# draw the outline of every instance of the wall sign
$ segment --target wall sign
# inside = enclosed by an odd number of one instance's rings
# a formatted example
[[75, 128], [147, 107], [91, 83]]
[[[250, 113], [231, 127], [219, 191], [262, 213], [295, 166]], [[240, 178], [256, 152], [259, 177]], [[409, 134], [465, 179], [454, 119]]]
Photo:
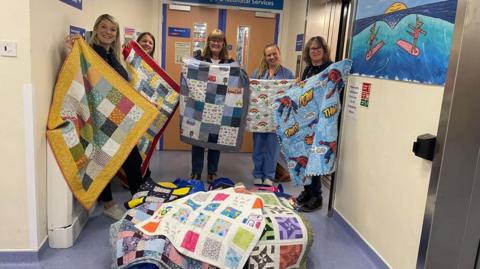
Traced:
[[357, 118], [358, 108], [360, 101], [359, 94], [360, 96], [360, 87], [357, 83], [348, 83], [347, 91], [346, 106], [345, 108], [347, 117], [348, 117], [352, 119], [356, 119]]
[[356, 74], [386, 79], [416, 82], [430, 84], [441, 85], [445, 84], [456, 13], [457, 0], [386, 0], [382, 1], [374, 0], [359, 0], [354, 26], [352, 48], [352, 74]]
[[126, 27], [124, 29], [124, 44], [127, 44], [130, 40], [135, 39], [136, 32], [134, 28]]
[[206, 43], [207, 31], [207, 23], [194, 23], [193, 28], [193, 51], [196, 53], [202, 53]]
[[247, 66], [249, 42], [249, 27], [247, 26], [240, 26], [238, 27], [237, 36], [237, 44], [236, 59], [237, 61], [241, 67], [245, 67]]
[[175, 42], [175, 64], [182, 64], [182, 60], [185, 56], [186, 57], [190, 56], [190, 50], [191, 46], [190, 42]]
[[295, 48], [296, 47], [295, 51], [301, 51], [303, 50], [304, 38], [304, 34], [297, 34], [296, 39], [296, 44]]
[[70, 25], [69, 29], [69, 33], [70, 35], [74, 35], [78, 34], [83, 38], [85, 39], [86, 30], [84, 28], [78, 27], [71, 25]]
[[242, 7], [258, 9], [283, 10], [283, 0], [179, 0], [178, 2], [183, 2], [200, 4], [211, 5], [231, 6], [238, 7]]
[[180, 37], [185, 38], [190, 38], [190, 35], [191, 29], [187, 28], [172, 27], [168, 27], [168, 36]]
[[371, 91], [371, 84], [369, 83], [363, 83], [362, 86], [361, 98], [360, 103], [361, 106], [366, 107], [368, 108], [369, 104], [369, 100]]
[[62, 2], [66, 4], [76, 8], [82, 10], [82, 0], [59, 0]]

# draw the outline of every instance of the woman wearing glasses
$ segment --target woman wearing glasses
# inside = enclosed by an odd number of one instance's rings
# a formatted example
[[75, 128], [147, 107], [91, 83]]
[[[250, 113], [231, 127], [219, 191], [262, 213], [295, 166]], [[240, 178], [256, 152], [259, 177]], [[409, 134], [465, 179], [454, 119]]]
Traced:
[[[227, 47], [227, 41], [224, 33], [220, 29], [215, 29], [208, 35], [205, 48], [202, 55], [195, 57], [198, 60], [204, 61], [216, 64], [231, 63], [235, 60], [229, 58]], [[205, 148], [198, 146], [192, 146], [191, 159], [192, 165], [191, 178], [200, 180], [204, 164], [204, 158]], [[216, 177], [220, 156], [220, 150], [208, 149], [207, 156], [207, 169], [208, 174], [207, 183], [212, 183]]]
[[[325, 70], [332, 62], [330, 58], [330, 50], [324, 38], [316, 36], [309, 39], [305, 46], [303, 53], [303, 59], [307, 65], [302, 75], [302, 80], [309, 78]], [[305, 185], [303, 190], [296, 200], [301, 207], [302, 211], [310, 212], [322, 208], [322, 193], [320, 176], [313, 176], [310, 185]]]

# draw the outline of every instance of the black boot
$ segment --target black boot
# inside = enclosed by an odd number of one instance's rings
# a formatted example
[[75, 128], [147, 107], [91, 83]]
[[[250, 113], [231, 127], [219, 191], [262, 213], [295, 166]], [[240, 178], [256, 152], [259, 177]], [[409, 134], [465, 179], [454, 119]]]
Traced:
[[312, 197], [306, 202], [301, 206], [301, 210], [305, 212], [310, 212], [321, 209], [323, 204], [323, 200], [322, 196], [315, 196], [313, 197]]
[[298, 205], [300, 205], [300, 206], [307, 202], [310, 198], [310, 194], [305, 190], [304, 189], [296, 199]]

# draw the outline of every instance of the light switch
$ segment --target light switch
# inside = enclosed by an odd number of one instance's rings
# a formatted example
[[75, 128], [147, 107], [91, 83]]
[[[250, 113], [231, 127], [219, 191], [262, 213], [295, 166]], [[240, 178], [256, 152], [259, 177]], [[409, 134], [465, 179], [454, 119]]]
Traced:
[[9, 57], [16, 57], [17, 55], [17, 45], [16, 41], [14, 41], [0, 40], [0, 56]]

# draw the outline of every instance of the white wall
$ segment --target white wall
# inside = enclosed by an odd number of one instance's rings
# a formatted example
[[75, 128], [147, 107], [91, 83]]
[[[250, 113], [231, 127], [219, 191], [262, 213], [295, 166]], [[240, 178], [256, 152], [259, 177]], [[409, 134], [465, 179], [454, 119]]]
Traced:
[[281, 50], [283, 65], [290, 69], [294, 74], [295, 72], [297, 55], [301, 55], [302, 52], [295, 52], [296, 38], [297, 34], [303, 34], [305, 29], [305, 20], [306, 16], [307, 0], [285, 0], [283, 14], [281, 24], [281, 40], [279, 40], [279, 45]]
[[[0, 205], [3, 216], [6, 220], [0, 226], [0, 250], [34, 250], [39, 248], [47, 234], [47, 222], [46, 199], [48, 191], [46, 187], [46, 142], [45, 135], [47, 118], [55, 80], [63, 58], [63, 41], [69, 30], [69, 25], [73, 25], [91, 30], [97, 15], [108, 13], [116, 17], [120, 24], [122, 39], [124, 26], [134, 28], [138, 31], [151, 31], [155, 36], [159, 34], [158, 23], [159, 10], [157, 0], [105, 0], [83, 1], [83, 10], [76, 9], [56, 0], [6, 0], [1, 3], [8, 2], [8, 8], [0, 9], [0, 39], [8, 39], [17, 40], [19, 53], [17, 58], [0, 58], [0, 78], [2, 95], [0, 109], [1, 115], [9, 115], [0, 119], [2, 125], [0, 147], [3, 151], [0, 160], [0, 168], [3, 173], [0, 183], [0, 195], [4, 200]], [[28, 155], [25, 154], [25, 146], [24, 129], [28, 129], [23, 120], [23, 105], [22, 84], [32, 83], [33, 87], [33, 132], [25, 134], [33, 139], [33, 148], [28, 148]], [[28, 208], [28, 195], [37, 196], [32, 208]], [[34, 157], [30, 167], [25, 167], [26, 160], [31, 153]], [[37, 220], [29, 223], [28, 216], [36, 216]], [[33, 191], [27, 191], [30, 185], [37, 186]], [[35, 238], [28, 238], [32, 231]], [[35, 184], [27, 185], [32, 180]]]
[[369, 108], [359, 107], [358, 119], [354, 120], [343, 115], [342, 128], [343, 132], [341, 140], [335, 205], [336, 209], [380, 255], [392, 268], [401, 269], [415, 268], [431, 168], [431, 162], [416, 157], [412, 152], [412, 145], [418, 135], [425, 133], [436, 134], [438, 126], [443, 91], [443, 87], [425, 85], [352, 76], [348, 83], [360, 84], [369, 81], [372, 85]]
[[[17, 58], [0, 57], [0, 116], [0, 122], [2, 126], [0, 130], [0, 148], [2, 152], [0, 156], [0, 170], [2, 174], [0, 182], [0, 196], [2, 200], [0, 207], [2, 213], [0, 229], [0, 249], [30, 249], [28, 228], [29, 224], [27, 200], [27, 186], [25, 168], [25, 151], [23, 101], [22, 88], [24, 84], [28, 84], [31, 80], [30, 63], [30, 26], [29, 13], [30, 5], [29, 0], [13, 0], [8, 2], [8, 8], [0, 7], [0, 40], [15, 40], [17, 44]], [[4, 7], [7, 1], [2, 1]]]

